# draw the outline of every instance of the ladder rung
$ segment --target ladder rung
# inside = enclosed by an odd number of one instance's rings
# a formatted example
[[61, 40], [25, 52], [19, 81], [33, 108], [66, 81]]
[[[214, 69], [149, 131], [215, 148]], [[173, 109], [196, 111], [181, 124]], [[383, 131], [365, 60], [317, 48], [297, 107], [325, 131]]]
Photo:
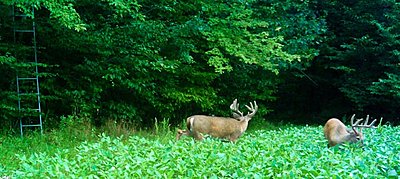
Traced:
[[25, 14], [14, 14], [15, 17], [29, 17], [29, 15]]
[[15, 32], [29, 33], [32, 33], [36, 31], [32, 30], [15, 30]]
[[24, 96], [35, 95], [37, 96], [41, 94], [39, 93], [19, 93], [20, 96]]
[[[26, 61], [20, 62], [17, 64], [17, 67], [22, 68], [30, 67], [34, 67], [39, 64], [38, 62], [34, 61], [34, 59], [30, 61]], [[34, 47], [29, 47], [32, 48], [36, 48]]]
[[39, 109], [32, 109], [28, 108], [30, 109], [22, 109], [20, 110], [31, 111], [39, 111]]
[[23, 111], [40, 111], [40, 109], [36, 109], [26, 108], [22, 108], [18, 110]]
[[39, 127], [43, 125], [40, 124], [31, 124], [27, 125], [22, 125], [22, 127]]
[[16, 79], [21, 80], [36, 80], [37, 78], [36, 77], [32, 78], [21, 78], [19, 77]]

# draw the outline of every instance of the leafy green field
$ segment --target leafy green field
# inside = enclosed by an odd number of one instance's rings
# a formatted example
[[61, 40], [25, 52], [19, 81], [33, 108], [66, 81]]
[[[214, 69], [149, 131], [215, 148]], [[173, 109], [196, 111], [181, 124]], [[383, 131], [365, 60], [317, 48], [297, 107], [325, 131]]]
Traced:
[[[383, 126], [376, 129], [365, 129], [366, 139], [364, 148], [360, 148], [356, 145], [345, 145], [338, 147], [328, 148], [322, 132], [322, 127], [296, 126], [287, 126], [277, 130], [259, 130], [246, 132], [236, 143], [223, 142], [217, 139], [208, 138], [201, 142], [197, 142], [187, 137], [175, 142], [173, 133], [169, 132], [159, 137], [143, 137], [136, 135], [125, 138], [116, 138], [102, 134], [95, 140], [80, 143], [75, 146], [68, 146], [62, 148], [63, 144], [47, 143], [49, 138], [39, 141], [42, 152], [31, 152], [27, 149], [12, 148], [12, 141], [8, 138], [0, 145], [1, 155], [0, 176], [11, 176], [17, 178], [76, 178], [80, 177], [91, 178], [223, 178], [266, 178], [273, 177], [296, 178], [300, 177], [311, 178], [349, 178], [400, 178], [400, 127]], [[23, 147], [24, 140], [18, 139], [15, 143], [17, 147]], [[4, 150], [16, 153], [11, 154]], [[57, 144], [60, 149], [55, 149]]]

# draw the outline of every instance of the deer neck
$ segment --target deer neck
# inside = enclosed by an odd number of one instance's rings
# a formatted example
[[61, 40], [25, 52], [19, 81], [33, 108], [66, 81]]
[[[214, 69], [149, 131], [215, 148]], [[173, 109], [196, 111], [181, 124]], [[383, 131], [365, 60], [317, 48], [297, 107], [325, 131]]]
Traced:
[[240, 122], [239, 126], [240, 124], [240, 131], [242, 132], [246, 131], [246, 130], [248, 126], [248, 121], [250, 120], [246, 119], [243, 119], [238, 122]]

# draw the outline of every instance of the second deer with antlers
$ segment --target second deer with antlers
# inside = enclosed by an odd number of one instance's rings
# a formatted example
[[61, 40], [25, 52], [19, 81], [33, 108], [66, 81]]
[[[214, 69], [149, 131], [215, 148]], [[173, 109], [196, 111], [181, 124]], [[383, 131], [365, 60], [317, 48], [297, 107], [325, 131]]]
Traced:
[[[363, 143], [364, 137], [362, 133], [362, 128], [376, 128], [372, 125], [376, 122], [376, 119], [368, 125], [369, 116], [368, 114], [365, 123], [361, 125], [359, 124], [363, 119], [364, 118], [358, 119], [354, 124], [354, 120], [355, 114], [351, 117], [351, 123], [352, 129], [347, 129], [345, 125], [338, 119], [334, 118], [329, 119], [326, 123], [324, 127], [324, 135], [325, 137], [328, 141], [328, 147], [332, 147], [338, 144], [345, 143], [343, 142], [348, 142], [352, 143], [359, 142]], [[356, 129], [356, 127], [361, 129], [358, 132]]]
[[258, 109], [258, 107], [255, 101], [248, 106], [246, 104], [246, 108], [251, 112], [244, 116], [242, 112], [239, 111], [239, 105], [236, 98], [230, 106], [230, 108], [233, 112], [233, 118], [225, 117], [218, 117], [201, 115], [197, 115], [191, 116], [187, 118], [187, 130], [178, 130], [176, 137], [178, 141], [181, 137], [183, 135], [191, 136], [198, 140], [203, 140], [203, 134], [207, 134], [211, 136], [220, 138], [227, 139], [233, 142], [237, 140], [247, 129], [249, 120], [254, 116]]

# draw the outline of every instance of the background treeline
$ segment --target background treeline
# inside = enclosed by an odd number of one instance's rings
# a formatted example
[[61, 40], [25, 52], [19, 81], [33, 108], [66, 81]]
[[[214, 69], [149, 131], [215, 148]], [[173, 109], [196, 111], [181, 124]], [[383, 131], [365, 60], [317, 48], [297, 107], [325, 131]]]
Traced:
[[55, 1], [27, 0], [2, 2], [0, 10], [0, 123], [4, 130], [12, 128], [17, 114], [15, 71], [28, 51], [25, 46], [16, 46], [13, 42], [13, 25], [10, 5], [14, 3], [27, 14], [31, 14], [31, 5], [35, 7], [35, 16], [39, 54], [42, 101], [45, 123], [50, 128], [58, 125], [61, 116], [70, 115], [89, 119], [98, 126], [108, 120], [127, 121], [139, 126], [150, 126], [156, 120], [168, 119], [173, 124], [181, 123], [187, 116], [194, 114], [222, 115], [229, 116], [229, 105], [236, 97], [242, 105], [254, 100], [261, 106], [256, 116], [260, 119], [320, 124], [330, 117], [341, 117], [355, 113], [362, 115], [370, 114], [374, 117], [384, 117], [385, 121], [398, 122], [400, 107], [400, 4], [394, 0], [359, 1], [337, 0], [332, 1], [310, 0], [299, 1], [287, 0], [230, 0], [226, 1], [204, 0], [190, 2], [175, 0], [78, 0]]

